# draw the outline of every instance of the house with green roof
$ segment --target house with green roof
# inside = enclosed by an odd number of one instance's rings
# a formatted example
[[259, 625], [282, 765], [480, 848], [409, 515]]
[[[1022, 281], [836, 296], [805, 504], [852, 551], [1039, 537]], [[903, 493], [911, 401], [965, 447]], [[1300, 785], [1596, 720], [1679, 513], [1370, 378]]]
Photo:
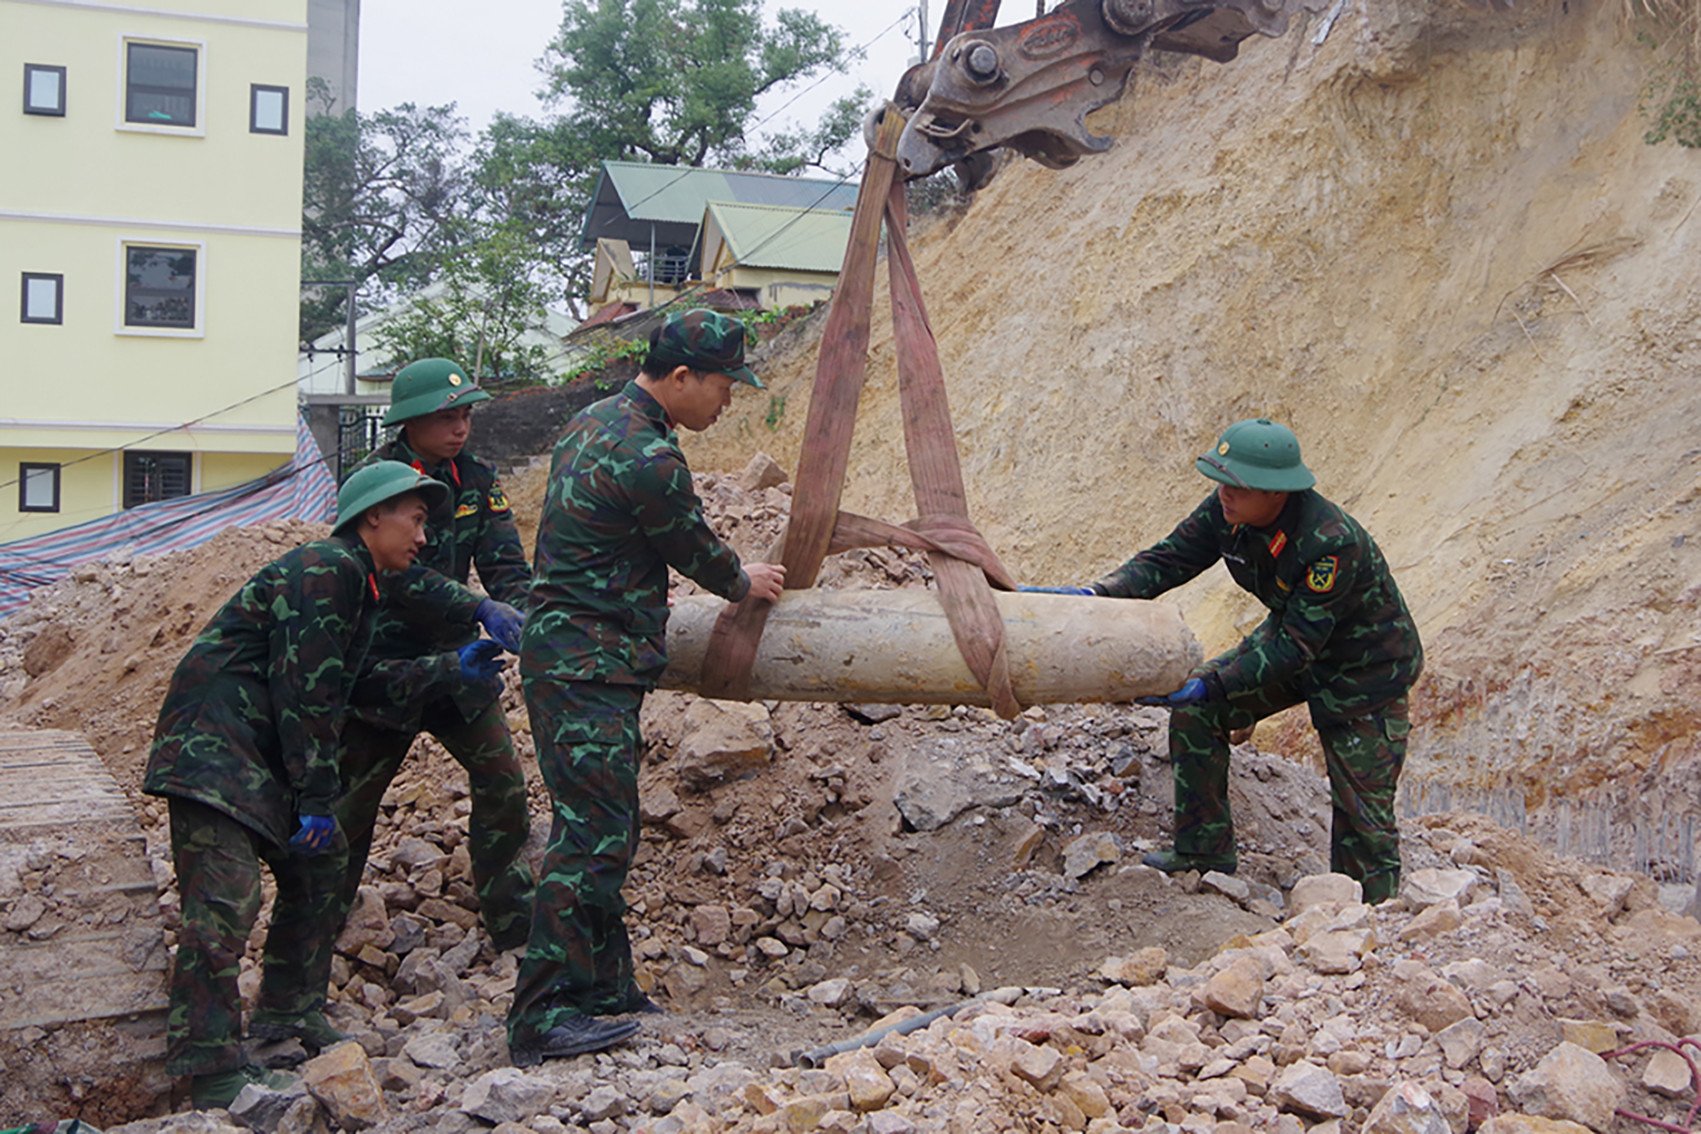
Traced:
[[592, 324], [616, 321], [685, 296], [705, 305], [729, 309], [778, 307], [827, 297], [834, 285], [847, 239], [858, 187], [853, 182], [620, 161], [605, 161], [581, 229], [581, 245], [596, 252], [591, 292]]

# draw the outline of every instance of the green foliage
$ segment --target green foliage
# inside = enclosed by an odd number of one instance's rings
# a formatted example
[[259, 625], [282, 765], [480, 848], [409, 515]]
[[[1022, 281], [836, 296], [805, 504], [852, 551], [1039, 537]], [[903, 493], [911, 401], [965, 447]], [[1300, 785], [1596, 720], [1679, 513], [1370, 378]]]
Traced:
[[[335, 113], [324, 80], [309, 80], [309, 99], [328, 111], [306, 117], [302, 231], [302, 280], [355, 280], [361, 283], [369, 303], [406, 286], [418, 286], [433, 276], [443, 257], [467, 234], [464, 201], [468, 175], [458, 149], [466, 138], [463, 121], [454, 114], [454, 104], [419, 109], [411, 104], [365, 116], [352, 110]], [[342, 288], [304, 288], [300, 331], [303, 342], [343, 324], [346, 293]]]
[[[563, 376], [563, 381], [570, 382], [591, 374], [606, 370], [617, 361], [629, 361], [641, 363], [648, 351], [648, 339], [616, 339], [592, 345]], [[606, 389], [606, 384], [599, 379], [597, 388]]]
[[763, 23], [761, 0], [564, 0], [562, 24], [538, 63], [546, 78], [540, 96], [554, 113], [537, 120], [501, 114], [479, 140], [473, 179], [478, 211], [504, 218], [529, 233], [540, 267], [568, 298], [587, 293], [593, 253], [579, 244], [582, 221], [604, 160], [643, 160], [666, 165], [713, 165], [791, 173], [822, 161], [857, 133], [868, 91], [839, 101], [815, 127], [781, 131], [756, 148], [747, 137], [760, 96], [827, 69], [842, 69], [849, 57], [840, 32], [812, 14], [787, 8], [775, 13], [772, 25]]
[[[1644, 135], [1646, 144], [1656, 145], [1669, 139], [1686, 148], [1701, 148], [1701, 61], [1701, 43], [1696, 34], [1696, 20], [1701, 18], [1701, 13], [1687, 13], [1649, 2], [1640, 14], [1651, 20], [1651, 26], [1637, 31], [1636, 41], [1656, 53], [1656, 57], [1640, 95], [1639, 109], [1650, 124]], [[1656, 29], [1666, 34], [1656, 36]]]
[[548, 351], [540, 344], [523, 342], [527, 331], [544, 325], [544, 289], [526, 275], [530, 253], [523, 233], [499, 227], [447, 256], [437, 281], [414, 296], [401, 314], [378, 329], [373, 336], [374, 347], [397, 366], [421, 357], [446, 357], [460, 362], [477, 379], [549, 380]]
[[756, 100], [767, 91], [828, 66], [839, 66], [844, 49], [841, 33], [812, 14], [791, 8], [778, 11], [773, 28], [762, 25], [760, 0], [565, 0], [561, 27], [539, 63], [546, 75], [542, 96], [548, 104], [566, 106], [564, 118], [598, 159], [643, 157], [660, 164], [700, 165], [710, 158], [729, 159], [745, 153], [744, 129], [754, 115]]
[[1670, 139], [1687, 148], [1701, 148], [1701, 85], [1694, 78], [1684, 77], [1671, 80], [1651, 95], [1645, 95], [1642, 105], [1644, 112], [1653, 121], [1643, 137], [1650, 146]]
[[787, 396], [783, 394], [770, 395], [768, 408], [764, 418], [765, 425], [771, 430], [777, 430], [785, 411]]
[[[762, 0], [563, 0], [562, 23], [539, 61], [548, 114], [536, 119], [499, 114], [467, 153], [467, 132], [453, 105], [421, 108], [408, 104], [371, 114], [337, 110], [322, 80], [309, 80], [308, 99], [320, 113], [306, 117], [302, 280], [356, 280], [363, 311], [435, 282], [443, 284], [386, 333], [381, 346], [411, 356], [432, 345], [472, 366], [481, 341], [499, 370], [521, 374], [537, 365], [503, 335], [520, 311], [537, 311], [545, 299], [577, 305], [589, 289], [593, 251], [580, 246], [584, 214], [604, 160], [643, 160], [672, 165], [719, 165], [790, 173], [817, 164], [857, 133], [868, 91], [860, 89], [811, 127], [783, 130], [757, 145], [747, 138], [759, 97], [827, 69], [842, 69], [849, 57], [840, 32], [810, 13], [784, 8], [764, 23]], [[346, 289], [308, 286], [303, 289], [300, 330], [304, 343], [343, 324]], [[516, 282], [511, 286], [491, 274], [495, 263]]]

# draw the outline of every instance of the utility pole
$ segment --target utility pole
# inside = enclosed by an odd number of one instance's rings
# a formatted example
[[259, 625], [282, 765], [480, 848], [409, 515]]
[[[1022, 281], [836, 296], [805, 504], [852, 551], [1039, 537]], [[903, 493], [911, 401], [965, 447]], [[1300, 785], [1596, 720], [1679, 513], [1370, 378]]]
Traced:
[[927, 0], [919, 0], [918, 11], [919, 18], [918, 37], [918, 63], [926, 62], [930, 55], [929, 32], [930, 25]]
[[356, 327], [356, 293], [359, 281], [350, 280], [346, 282], [347, 291], [345, 335], [346, 363], [346, 394], [351, 397], [357, 394]]

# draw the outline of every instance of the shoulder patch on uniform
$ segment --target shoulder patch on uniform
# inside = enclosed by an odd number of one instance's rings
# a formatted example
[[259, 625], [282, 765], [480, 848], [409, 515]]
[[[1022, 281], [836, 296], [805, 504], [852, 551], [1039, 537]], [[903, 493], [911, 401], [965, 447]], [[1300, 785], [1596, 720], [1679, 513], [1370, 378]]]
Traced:
[[1268, 546], [1270, 554], [1272, 558], [1278, 557], [1289, 541], [1285, 531], [1279, 531], [1271, 539]]
[[501, 486], [493, 486], [488, 495], [488, 504], [491, 511], [496, 512], [505, 512], [510, 510], [510, 504]]
[[461, 503], [456, 508], [454, 514], [455, 519], [465, 518], [476, 515], [478, 511], [477, 505], [473, 503]]
[[1311, 564], [1307, 572], [1306, 583], [1308, 589], [1315, 593], [1327, 593], [1333, 590], [1338, 576], [1339, 556], [1331, 555], [1322, 558]]

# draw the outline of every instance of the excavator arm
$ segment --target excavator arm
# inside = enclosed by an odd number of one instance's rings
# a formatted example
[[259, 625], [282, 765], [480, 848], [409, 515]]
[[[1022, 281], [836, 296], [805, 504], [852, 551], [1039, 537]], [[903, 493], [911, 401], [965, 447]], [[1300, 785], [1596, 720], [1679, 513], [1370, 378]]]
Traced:
[[1111, 140], [1087, 130], [1085, 115], [1122, 97], [1134, 64], [1148, 50], [1196, 54], [1223, 63], [1236, 57], [1241, 41], [1255, 34], [1275, 37], [1284, 34], [1294, 13], [1320, 11], [1329, 0], [1068, 0], [1044, 16], [1003, 28], [994, 27], [1001, 0], [948, 0], [934, 56], [905, 73], [893, 100], [909, 119], [898, 144], [898, 162], [904, 176], [915, 179], [956, 163], [970, 184], [980, 182], [991, 170], [990, 152], [1005, 146], [1056, 169], [1071, 165], [1083, 155], [1108, 150]]

